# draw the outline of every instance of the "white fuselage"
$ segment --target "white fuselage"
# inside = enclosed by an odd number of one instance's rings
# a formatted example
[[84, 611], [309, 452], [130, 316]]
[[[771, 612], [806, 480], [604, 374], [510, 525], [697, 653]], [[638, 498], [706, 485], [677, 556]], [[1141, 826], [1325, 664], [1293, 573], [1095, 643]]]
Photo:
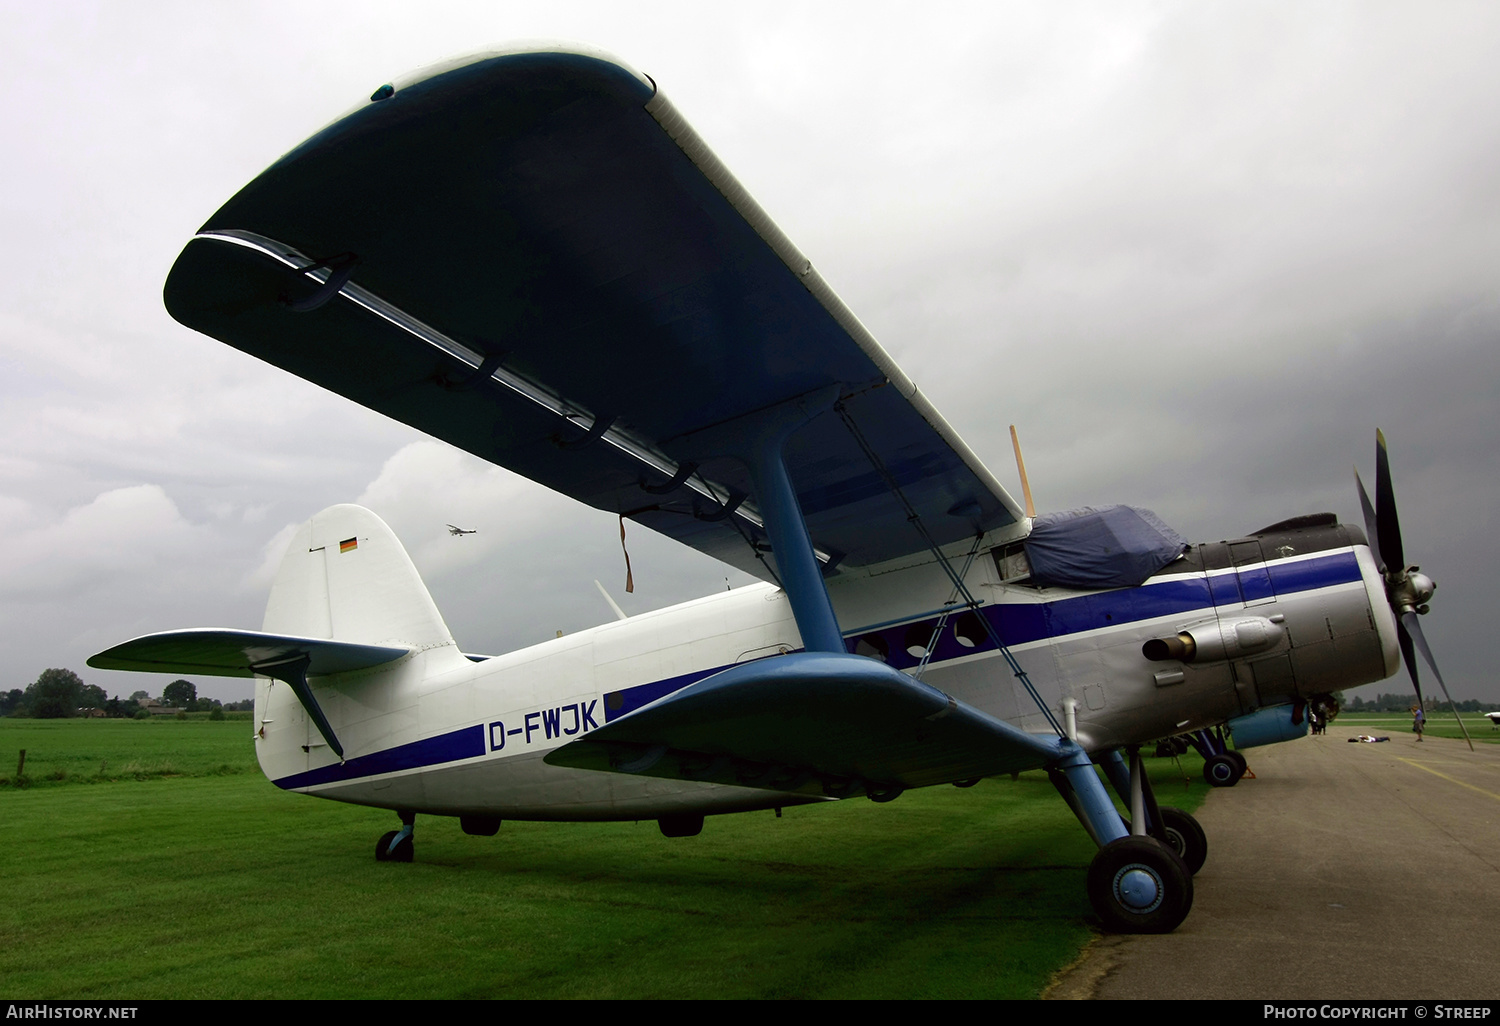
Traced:
[[[278, 786], [343, 801], [426, 813], [548, 820], [642, 819], [677, 813], [731, 812], [811, 801], [806, 795], [555, 767], [542, 762], [549, 750], [727, 667], [800, 649], [801, 643], [785, 594], [769, 584], [758, 584], [611, 623], [498, 657], [471, 662], [453, 644], [427, 648], [386, 666], [311, 682], [345, 749], [344, 763], [330, 752], [289, 687], [260, 679], [256, 692], [257, 754], [265, 772]], [[1033, 587], [1026, 578], [1002, 579], [1002, 562], [985, 553], [971, 563], [966, 583], [1055, 717], [1091, 753], [1210, 726], [1258, 708], [1383, 678], [1397, 668], [1396, 630], [1369, 549], [1355, 544], [1220, 570], [1168, 568], [1137, 588], [1085, 592]], [[995, 648], [962, 622], [950, 581], [931, 556], [832, 577], [827, 586], [840, 624], [854, 651], [881, 656], [958, 700], [1029, 731], [1051, 732], [1046, 718]], [[1147, 660], [1143, 644], [1195, 626], [1224, 632], [1231, 650], [1226, 657], [1188, 662]], [[1233, 638], [1262, 638], [1255, 630], [1269, 623], [1267, 637], [1236, 653]], [[921, 667], [926, 640], [936, 633], [931, 655]]]

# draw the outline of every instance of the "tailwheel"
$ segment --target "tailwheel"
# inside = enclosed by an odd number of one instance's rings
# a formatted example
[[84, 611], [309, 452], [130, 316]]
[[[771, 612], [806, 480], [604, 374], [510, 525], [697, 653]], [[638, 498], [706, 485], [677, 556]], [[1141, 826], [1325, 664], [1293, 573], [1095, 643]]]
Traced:
[[412, 862], [414, 857], [414, 845], [410, 834], [397, 841], [399, 831], [390, 831], [383, 835], [377, 842], [375, 856], [377, 861], [403, 862], [408, 863]]
[[1192, 876], [1180, 858], [1163, 844], [1150, 837], [1128, 836], [1112, 841], [1097, 853], [1088, 870], [1088, 894], [1095, 911], [1109, 930], [1122, 933], [1167, 933], [1175, 929], [1190, 912], [1193, 898]]
[[1159, 810], [1162, 826], [1164, 843], [1177, 854], [1191, 874], [1196, 875], [1206, 861], [1207, 847], [1206, 835], [1199, 823], [1189, 814], [1174, 807], [1160, 805]]
[[1206, 782], [1215, 787], [1230, 787], [1238, 783], [1245, 771], [1243, 756], [1238, 759], [1226, 753], [1212, 755], [1205, 760], [1203, 773]]
[[416, 812], [409, 810], [399, 810], [398, 814], [403, 824], [402, 830], [385, 833], [377, 842], [375, 854], [377, 861], [384, 861], [409, 863], [413, 861], [414, 853], [414, 844], [413, 837]]

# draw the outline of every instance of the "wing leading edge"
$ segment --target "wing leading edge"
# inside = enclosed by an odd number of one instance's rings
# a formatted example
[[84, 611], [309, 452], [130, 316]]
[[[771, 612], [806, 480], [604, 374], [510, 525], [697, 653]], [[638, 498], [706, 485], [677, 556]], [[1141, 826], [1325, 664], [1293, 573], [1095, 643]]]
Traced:
[[909, 521], [914, 512], [938, 545], [1019, 523], [1017, 505], [646, 78], [600, 54], [515, 51], [448, 66], [362, 105], [278, 161], [215, 214], [177, 259], [164, 294], [176, 320], [595, 507], [625, 515], [761, 577], [773, 577], [747, 471], [718, 441], [734, 437], [736, 421], [791, 399], [835, 386], [840, 402], [790, 438], [785, 459], [815, 546], [849, 567], [882, 562], [924, 547]]

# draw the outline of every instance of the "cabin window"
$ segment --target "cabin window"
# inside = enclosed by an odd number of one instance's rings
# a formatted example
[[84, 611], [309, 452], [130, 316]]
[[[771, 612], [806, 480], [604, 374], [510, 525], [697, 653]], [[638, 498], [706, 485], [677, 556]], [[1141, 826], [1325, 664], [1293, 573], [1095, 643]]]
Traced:
[[915, 658], [920, 658], [925, 655], [929, 647], [933, 643], [935, 631], [933, 623], [923, 622], [911, 625], [907, 630], [904, 639], [903, 645], [907, 653]]
[[955, 640], [965, 648], [974, 648], [981, 644], [987, 637], [987, 631], [978, 614], [969, 609], [955, 618], [953, 629]]

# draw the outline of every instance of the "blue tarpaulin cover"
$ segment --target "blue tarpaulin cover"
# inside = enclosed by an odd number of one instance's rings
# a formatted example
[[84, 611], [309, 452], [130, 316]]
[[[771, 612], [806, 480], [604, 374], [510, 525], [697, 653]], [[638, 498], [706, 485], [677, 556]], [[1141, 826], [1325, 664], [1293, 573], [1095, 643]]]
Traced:
[[1182, 555], [1188, 543], [1150, 510], [1122, 505], [1101, 506], [1037, 515], [1025, 544], [1034, 582], [1040, 585], [1076, 588], [1135, 587]]

